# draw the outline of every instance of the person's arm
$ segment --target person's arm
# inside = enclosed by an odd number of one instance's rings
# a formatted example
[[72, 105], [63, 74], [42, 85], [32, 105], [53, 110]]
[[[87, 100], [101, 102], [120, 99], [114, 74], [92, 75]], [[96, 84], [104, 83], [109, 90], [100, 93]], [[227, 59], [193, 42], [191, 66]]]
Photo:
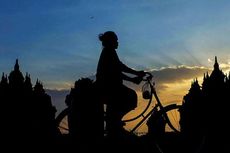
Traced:
[[141, 77], [145, 76], [146, 73], [143, 71], [137, 71], [133, 69], [130, 68], [121, 62], [118, 57], [115, 51], [114, 54], [115, 52], [114, 56], [120, 67], [122, 71], [123, 72], [124, 72], [136, 75], [139, 77]]
[[142, 81], [142, 77], [137, 76], [139, 77], [134, 77], [132, 78], [122, 73], [122, 78], [127, 81], [134, 82], [132, 83], [138, 84]]
[[122, 71], [128, 73], [136, 75], [140, 77], [146, 76], [144, 75], [147, 74], [143, 71], [137, 71], [135, 70], [130, 68], [124, 64], [120, 61], [120, 65], [122, 69]]

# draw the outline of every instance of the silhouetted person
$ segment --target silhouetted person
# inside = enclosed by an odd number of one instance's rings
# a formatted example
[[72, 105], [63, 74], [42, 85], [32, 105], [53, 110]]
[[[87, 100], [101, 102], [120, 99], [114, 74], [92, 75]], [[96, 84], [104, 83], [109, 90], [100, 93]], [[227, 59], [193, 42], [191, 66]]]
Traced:
[[[106, 121], [108, 136], [114, 137], [122, 135], [124, 130], [123, 125], [121, 120], [124, 115], [135, 108], [137, 105], [137, 95], [135, 91], [123, 85], [123, 80], [131, 81], [132, 82], [138, 84], [141, 82], [142, 78], [146, 73], [143, 71], [136, 71], [128, 67], [119, 60], [116, 50], [118, 47], [118, 39], [115, 33], [111, 31], [108, 31], [103, 34], [99, 34], [99, 39], [102, 43], [103, 48], [100, 57], [98, 64], [96, 78], [96, 83], [98, 87], [101, 98], [107, 106], [106, 113]], [[132, 78], [124, 74], [123, 72], [132, 74], [137, 76]]]

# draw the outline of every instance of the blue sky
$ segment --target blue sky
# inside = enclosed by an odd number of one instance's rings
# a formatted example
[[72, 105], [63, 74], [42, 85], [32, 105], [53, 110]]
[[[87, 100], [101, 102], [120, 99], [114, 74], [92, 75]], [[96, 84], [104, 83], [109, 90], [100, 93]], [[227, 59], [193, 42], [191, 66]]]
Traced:
[[192, 66], [203, 66], [208, 67], [212, 66], [208, 59], [213, 59], [216, 54], [221, 63], [230, 63], [230, 56], [229, 52], [230, 48], [230, 1], [226, 0], [118, 0], [55, 0], [50, 1], [44, 0], [0, 0], [0, 72], [4, 72], [9, 73], [12, 68], [16, 58], [19, 58], [21, 68], [23, 72], [29, 72], [35, 81], [38, 77], [44, 84], [46, 88], [67, 88], [77, 79], [95, 74], [97, 63], [101, 50], [101, 45], [98, 39], [98, 34], [109, 30], [115, 31], [119, 38], [119, 45], [118, 52], [120, 59], [131, 67], [137, 69], [160, 69], [163, 67], [170, 67], [183, 65]]

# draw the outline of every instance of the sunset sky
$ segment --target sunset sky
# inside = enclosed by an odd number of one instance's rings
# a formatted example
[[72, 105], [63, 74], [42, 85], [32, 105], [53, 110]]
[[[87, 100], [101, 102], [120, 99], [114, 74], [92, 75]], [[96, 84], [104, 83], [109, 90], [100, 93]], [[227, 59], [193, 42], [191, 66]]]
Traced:
[[111, 30], [117, 33], [119, 43], [118, 54], [122, 62], [137, 70], [144, 70], [153, 71], [155, 77], [157, 82], [157, 86], [162, 99], [168, 103], [175, 101], [181, 101], [184, 94], [186, 94], [193, 79], [197, 77], [202, 80], [201, 76], [206, 72], [212, 69], [214, 57], [217, 56], [221, 67], [225, 72], [229, 72], [230, 64], [230, 0], [96, 0], [54, 0], [50, 1], [46, 0], [0, 0], [0, 72], [8, 73], [12, 70], [16, 57], [20, 62], [22, 73], [29, 72], [34, 83], [37, 78], [41, 80], [46, 88], [54, 90], [69, 89], [74, 83], [74, 81], [82, 77], [92, 76], [95, 74], [98, 60], [101, 50], [101, 45], [98, 39], [98, 34]]

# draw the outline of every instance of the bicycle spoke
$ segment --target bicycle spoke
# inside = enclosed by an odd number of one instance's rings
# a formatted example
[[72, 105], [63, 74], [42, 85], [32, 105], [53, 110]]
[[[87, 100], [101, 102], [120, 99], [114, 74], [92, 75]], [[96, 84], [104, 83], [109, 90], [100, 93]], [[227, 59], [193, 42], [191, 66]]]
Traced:
[[178, 121], [179, 112], [176, 111], [178, 110], [173, 110], [169, 112], [170, 114], [169, 115], [171, 119], [172, 117], [172, 124], [176, 127], [174, 128], [179, 129], [179, 119]]
[[58, 127], [61, 128], [63, 130], [64, 130], [68, 131], [69, 129], [65, 127], [61, 126]]

